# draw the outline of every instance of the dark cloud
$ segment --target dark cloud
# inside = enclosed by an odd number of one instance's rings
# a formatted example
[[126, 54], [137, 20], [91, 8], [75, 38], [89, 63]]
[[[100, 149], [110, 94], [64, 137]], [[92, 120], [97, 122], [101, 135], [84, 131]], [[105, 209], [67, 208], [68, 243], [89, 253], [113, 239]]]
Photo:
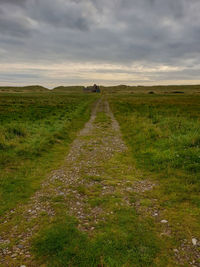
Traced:
[[0, 17], [0, 32], [2, 35], [6, 35], [17, 36], [22, 38], [26, 37], [30, 34], [30, 30], [28, 26], [28, 22], [23, 18], [14, 18], [10, 19], [8, 18]]
[[0, 6], [1, 4], [5, 4], [20, 5], [21, 6], [25, 4], [27, 0], [0, 0]]
[[7, 10], [5, 9], [0, 8], [0, 35], [5, 36], [3, 35], [7, 35], [13, 37], [19, 36], [20, 37], [24, 37], [29, 35], [33, 29], [33, 28], [30, 21], [25, 15], [18, 13], [17, 13], [13, 15], [12, 12], [7, 12]]
[[[200, 5], [200, 0], [108, 0], [7, 0], [0, 0], [0, 54], [2, 62], [24, 62], [30, 64], [40, 62], [37, 64], [71, 62], [78, 63], [91, 62], [91, 64], [103, 63], [116, 64], [126, 66], [133, 64], [140, 66], [149, 66], [149, 68], [154, 68], [154, 66], [161, 66], [176, 67], [182, 70], [170, 72], [166, 70], [165, 73], [159, 71], [145, 74], [148, 79], [155, 77], [159, 82], [161, 78], [169, 81], [171, 77], [179, 79], [187, 77], [187, 79], [197, 78], [198, 70], [197, 63], [200, 59], [200, 19], [199, 15]], [[190, 71], [190, 68], [196, 68], [195, 71]], [[126, 68], [127, 75], [131, 75]]]
[[[82, 30], [88, 30], [91, 23], [91, 18], [87, 13], [87, 9], [84, 10], [84, 5], [76, 1], [50, 0], [44, 0], [42, 1], [38, 0], [34, 0], [36, 1], [32, 1], [33, 3], [31, 10], [31, 16], [39, 22], [44, 23], [57, 28], [59, 27], [64, 28], [68, 28]], [[35, 6], [37, 6], [37, 9], [35, 9]]]

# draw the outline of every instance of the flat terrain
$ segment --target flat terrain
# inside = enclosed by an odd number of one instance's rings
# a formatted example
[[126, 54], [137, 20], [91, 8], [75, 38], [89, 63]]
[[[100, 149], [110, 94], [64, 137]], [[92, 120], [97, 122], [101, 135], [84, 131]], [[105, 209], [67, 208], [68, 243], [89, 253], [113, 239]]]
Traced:
[[152, 200], [148, 197], [145, 204], [149, 208], [153, 207], [155, 202], [152, 199], [156, 199], [157, 212], [154, 216], [158, 222], [165, 218], [167, 227], [160, 235], [165, 244], [165, 249], [162, 256], [166, 255], [166, 263], [160, 266], [168, 266], [173, 252], [178, 266], [200, 266], [199, 244], [200, 232], [200, 194], [200, 119], [200, 96], [184, 95], [179, 96], [173, 95], [168, 96], [162, 95], [133, 95], [121, 93], [114, 97], [110, 95], [109, 99], [115, 115], [120, 124], [124, 139], [131, 150], [132, 157], [135, 162], [136, 168], [142, 170], [143, 174], [154, 180], [157, 185], [151, 193]]
[[[2, 117], [0, 141], [1, 163], [2, 168], [1, 185], [0, 256], [0, 266], [171, 266], [200, 266], [200, 198], [199, 194], [200, 178], [200, 130], [199, 125], [200, 99], [198, 95], [133, 94], [131, 90], [126, 92], [120, 90], [114, 95], [112, 91], [103, 89], [101, 95], [76, 93], [76, 94], [60, 92], [39, 94], [2, 94], [0, 109]], [[89, 121], [83, 126], [90, 116]]]
[[47, 170], [56, 167], [52, 165], [58, 164], [59, 160], [54, 159], [63, 158], [63, 153], [67, 154], [67, 145], [71, 143], [76, 133], [90, 117], [90, 111], [91, 105], [95, 99], [95, 96], [87, 96], [79, 94], [78, 96], [71, 94], [31, 93], [0, 94], [0, 166], [1, 170], [0, 175], [0, 199], [1, 203], [0, 210], [0, 216], [8, 210], [13, 208], [17, 202], [22, 202], [29, 198], [32, 193], [37, 189]]

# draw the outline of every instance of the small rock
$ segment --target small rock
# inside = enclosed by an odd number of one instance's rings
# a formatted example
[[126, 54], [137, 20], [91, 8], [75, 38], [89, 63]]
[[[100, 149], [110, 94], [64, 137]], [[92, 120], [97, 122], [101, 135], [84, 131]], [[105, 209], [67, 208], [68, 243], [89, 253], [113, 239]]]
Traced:
[[192, 238], [192, 243], [195, 247], [197, 244], [197, 239], [196, 238]]
[[23, 245], [20, 244], [16, 246], [19, 248], [20, 249], [24, 248], [23, 247]]
[[174, 252], [177, 253], [179, 252], [178, 249], [173, 249]]
[[165, 224], [169, 222], [166, 220], [161, 220], [161, 223]]
[[131, 187], [127, 187], [126, 189], [127, 191], [131, 191], [133, 189]]
[[27, 267], [25, 265], [21, 265], [20, 267]]

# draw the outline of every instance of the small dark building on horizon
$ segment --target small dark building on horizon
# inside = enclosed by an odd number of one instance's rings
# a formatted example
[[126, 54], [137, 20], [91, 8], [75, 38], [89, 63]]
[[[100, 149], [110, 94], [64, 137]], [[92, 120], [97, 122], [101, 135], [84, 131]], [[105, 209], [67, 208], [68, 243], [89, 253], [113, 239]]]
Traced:
[[83, 90], [85, 92], [91, 92], [96, 93], [100, 93], [100, 87], [95, 84], [92, 86], [84, 87]]

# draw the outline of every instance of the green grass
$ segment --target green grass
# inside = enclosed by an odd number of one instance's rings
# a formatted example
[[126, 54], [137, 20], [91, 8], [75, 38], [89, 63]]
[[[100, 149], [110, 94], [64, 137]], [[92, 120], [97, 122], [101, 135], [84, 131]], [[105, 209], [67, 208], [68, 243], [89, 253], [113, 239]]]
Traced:
[[32, 85], [30, 86], [17, 87], [7, 86], [0, 86], [0, 92], [6, 92], [15, 93], [24, 92], [28, 93], [39, 92], [47, 92], [50, 90], [42, 86], [36, 85]]
[[98, 112], [95, 119], [95, 123], [96, 123], [99, 124], [97, 123], [108, 125], [111, 121], [109, 117], [103, 112]]
[[[54, 206], [56, 215], [53, 221], [49, 222], [49, 220], [41, 226], [41, 229], [32, 240], [32, 248], [38, 264], [44, 264], [48, 266], [114, 266], [153, 266], [156, 257], [159, 255], [160, 249], [163, 245], [162, 240], [158, 241], [155, 225], [152, 218], [144, 219], [139, 216], [134, 207], [126, 205], [123, 197], [130, 197], [122, 191], [120, 186], [116, 192], [102, 195], [102, 187], [107, 185], [109, 191], [109, 186], [116, 187], [118, 182], [124, 180], [129, 172], [127, 165], [127, 160], [129, 163], [129, 156], [121, 153], [102, 163], [101, 167], [106, 171], [103, 177], [85, 175], [82, 177], [86, 184], [78, 185], [74, 185], [71, 190], [76, 190], [85, 198], [82, 203], [84, 206], [83, 213], [87, 214], [89, 229], [93, 226], [94, 230], [84, 232], [77, 229], [81, 222], [67, 215], [63, 210], [68, 210], [68, 206], [67, 201], [60, 198], [53, 201], [58, 204]], [[98, 112], [94, 123], [98, 125], [91, 137], [98, 141], [105, 135], [109, 134], [110, 118], [103, 112]], [[92, 215], [91, 209], [98, 212], [95, 217], [98, 221], [95, 221]], [[88, 186], [87, 183], [95, 180], [95, 184]], [[68, 196], [71, 202], [74, 196]], [[133, 203], [135, 201], [133, 192], [133, 197], [131, 197]], [[133, 180], [134, 176], [128, 178]], [[104, 129], [109, 132], [104, 133]], [[118, 166], [120, 169], [114, 167]]]
[[59, 87], [55, 87], [52, 91], [53, 93], [56, 92], [56, 93], [58, 92], [77, 93], [79, 94], [83, 92], [83, 90], [84, 86], [57, 86]]
[[[200, 229], [200, 198], [199, 194], [200, 182], [200, 130], [199, 126], [200, 104], [200, 96], [145, 94], [141, 95], [119, 92], [113, 95], [104, 91], [110, 103], [115, 116], [120, 125], [123, 137], [129, 149], [123, 153], [117, 153], [109, 160], [99, 165], [106, 172], [100, 176], [84, 175], [86, 184], [78, 184], [73, 187], [80, 195], [85, 197], [84, 203], [85, 213], [90, 212], [90, 208], [99, 208], [98, 223], [88, 218], [89, 227], [94, 226], [95, 230], [86, 232], [78, 230], [80, 222], [65, 213], [69, 209], [68, 202], [74, 197], [70, 194], [66, 200], [63, 196], [58, 196], [48, 199], [55, 211], [55, 217], [51, 218], [45, 213], [35, 221], [40, 230], [32, 239], [32, 249], [38, 263], [42, 266], [120, 266], [175, 266], [173, 249], [178, 248], [184, 239], [191, 241], [191, 237], [199, 237]], [[39, 187], [41, 182], [51, 170], [59, 168], [70, 144], [78, 131], [89, 118], [92, 104], [98, 96], [91, 94], [51, 92], [43, 94], [2, 94], [0, 102], [1, 123], [0, 128], [0, 199], [1, 203], [0, 215], [13, 208], [19, 203], [27, 201], [30, 197]], [[86, 140], [92, 138], [100, 145], [103, 140], [102, 130], [109, 131], [111, 121], [104, 111], [98, 112], [94, 123], [98, 126], [92, 136], [82, 137]], [[154, 181], [156, 185], [153, 190], [141, 193], [123, 191], [119, 182], [129, 181], [124, 187], [134, 186], [134, 182], [143, 179]], [[165, 226], [160, 223], [161, 219], [167, 219], [171, 235], [161, 235]], [[157, 220], [150, 214], [151, 208], [158, 210], [159, 214]], [[109, 194], [101, 195], [102, 186], [108, 186]], [[55, 186], [66, 186], [59, 182], [55, 182]], [[92, 185], [87, 187], [87, 182], [96, 182]], [[132, 205], [126, 205], [127, 198]], [[112, 185], [117, 190], [112, 193]], [[140, 206], [136, 208], [136, 203], [140, 201]], [[41, 201], [47, 201], [45, 196]], [[88, 150], [93, 149], [93, 144]]]
[[95, 101], [96, 96], [87, 96], [82, 94], [76, 95], [71, 94], [41, 93], [16, 94], [1, 94], [0, 103], [0, 188], [0, 202], [1, 200], [0, 215], [8, 210], [15, 207], [18, 202], [28, 199], [33, 192], [37, 189], [41, 181], [50, 170], [63, 160], [64, 156], [67, 152], [67, 147], [71, 142], [77, 132], [89, 118], [91, 105]]
[[200, 97], [167, 97], [161, 96], [147, 97], [120, 96], [122, 97], [113, 99], [112, 106], [116, 116], [120, 123], [122, 131], [126, 140], [131, 148], [134, 156], [137, 160], [138, 166], [154, 172], [169, 172], [179, 170], [190, 176], [189, 182], [194, 183], [198, 185], [200, 181], [199, 177], [200, 169], [200, 130], [199, 121], [200, 111], [199, 107]]
[[[200, 194], [199, 196], [200, 181], [200, 96], [175, 96], [153, 95], [140, 95], [121, 94], [114, 96], [109, 95], [109, 99], [113, 111], [120, 125], [123, 136], [132, 154], [132, 158], [136, 165], [137, 169], [142, 171], [143, 175], [152, 178], [158, 185], [149, 197], [158, 199], [158, 209], [163, 210], [162, 215], [169, 221], [174, 233], [170, 238], [166, 239], [166, 246], [172, 249], [174, 245], [184, 238], [190, 241], [193, 236], [199, 237], [200, 231], [200, 209]], [[150, 204], [145, 200], [144, 205]]]
[[136, 86], [122, 85], [119, 85], [115, 86], [106, 86], [108, 87], [101, 86], [101, 91], [102, 91], [107, 94], [118, 94], [116, 95], [123, 94], [152, 94], [163, 94], [167, 95], [172, 94], [177, 94], [179, 95], [186, 94], [188, 95], [195, 94], [199, 95], [200, 91], [200, 85], [164, 85], [144, 86]]
[[61, 221], [59, 220], [55, 222], [50, 226], [41, 231], [35, 238], [33, 242], [33, 250], [39, 261], [44, 262], [44, 258], [48, 266], [120, 266], [151, 266], [155, 256], [159, 250], [159, 247], [154, 235], [154, 230], [150, 231], [149, 230], [150, 225], [146, 222], [138, 221], [138, 217], [133, 209], [121, 209], [116, 211], [110, 220], [100, 225], [97, 233], [93, 238], [89, 238], [86, 233], [80, 232], [77, 228], [77, 222], [70, 217], [65, 218]]

